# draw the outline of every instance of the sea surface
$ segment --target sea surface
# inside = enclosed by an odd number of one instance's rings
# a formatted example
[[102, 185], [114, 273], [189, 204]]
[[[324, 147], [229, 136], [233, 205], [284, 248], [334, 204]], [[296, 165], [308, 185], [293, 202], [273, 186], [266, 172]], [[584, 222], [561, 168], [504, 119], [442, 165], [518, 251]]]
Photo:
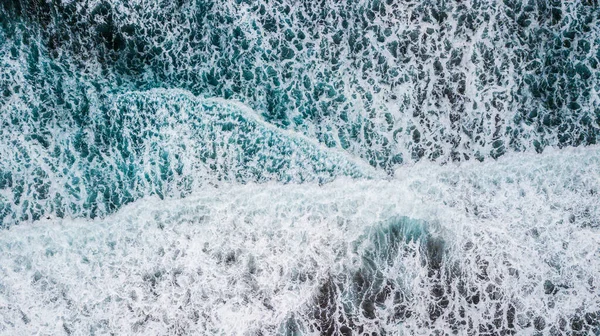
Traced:
[[597, 0], [342, 0], [0, 0], [0, 335], [600, 335], [600, 24], [600, 5]]

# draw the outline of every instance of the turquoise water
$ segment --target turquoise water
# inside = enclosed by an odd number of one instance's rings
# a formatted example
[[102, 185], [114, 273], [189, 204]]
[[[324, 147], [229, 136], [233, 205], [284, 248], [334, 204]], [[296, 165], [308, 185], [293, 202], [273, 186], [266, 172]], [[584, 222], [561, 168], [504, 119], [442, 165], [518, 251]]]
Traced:
[[597, 142], [600, 137], [600, 8], [597, 1], [351, 1], [230, 1], [188, 0], [166, 1], [67, 1], [6, 0], [0, 6], [0, 334], [141, 334], [338, 335], [503, 334], [579, 335], [600, 334], [599, 260], [600, 170]]

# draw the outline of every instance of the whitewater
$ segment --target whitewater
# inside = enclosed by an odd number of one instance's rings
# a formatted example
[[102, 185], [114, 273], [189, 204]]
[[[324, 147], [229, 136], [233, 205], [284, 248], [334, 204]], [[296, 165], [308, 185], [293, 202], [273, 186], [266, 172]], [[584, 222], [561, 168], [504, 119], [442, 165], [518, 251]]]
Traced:
[[600, 237], [596, 234], [600, 217], [600, 151], [595, 147], [505, 156], [496, 162], [442, 166], [424, 163], [398, 169], [395, 179], [361, 180], [340, 179], [328, 184], [228, 184], [205, 188], [179, 200], [160, 200], [157, 196], [138, 200], [104, 219], [78, 220], [51, 218], [15, 226], [3, 232], [0, 239], [2, 332], [6, 334], [106, 334], [119, 332], [150, 334], [342, 334], [354, 331], [389, 335], [428, 334], [430, 329], [463, 332], [476, 327], [481, 332], [513, 329], [524, 335], [546, 330], [598, 332]]
[[6, 0], [0, 1], [0, 335], [8, 335], [324, 335], [554, 335], [600, 336], [600, 8], [598, 1], [518, 0], [346, 0]]

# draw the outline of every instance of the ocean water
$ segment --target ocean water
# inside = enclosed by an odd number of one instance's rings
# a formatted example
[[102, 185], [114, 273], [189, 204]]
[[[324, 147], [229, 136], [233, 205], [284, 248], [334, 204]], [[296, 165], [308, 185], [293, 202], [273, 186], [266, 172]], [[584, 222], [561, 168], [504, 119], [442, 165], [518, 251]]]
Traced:
[[288, 1], [2, 0], [0, 8], [0, 335], [600, 335], [600, 125], [600, 6], [596, 0], [411, 1], [407, 0]]

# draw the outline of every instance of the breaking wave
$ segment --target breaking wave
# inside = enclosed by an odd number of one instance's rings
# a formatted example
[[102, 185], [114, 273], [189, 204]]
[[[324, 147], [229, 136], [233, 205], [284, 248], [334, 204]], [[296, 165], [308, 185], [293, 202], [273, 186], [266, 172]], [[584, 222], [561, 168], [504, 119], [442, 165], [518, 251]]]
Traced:
[[332, 1], [90, 0], [78, 1], [8, 0], [0, 5], [0, 334], [331, 335], [600, 335], [600, 150], [596, 144], [600, 135], [600, 9], [596, 1]]

